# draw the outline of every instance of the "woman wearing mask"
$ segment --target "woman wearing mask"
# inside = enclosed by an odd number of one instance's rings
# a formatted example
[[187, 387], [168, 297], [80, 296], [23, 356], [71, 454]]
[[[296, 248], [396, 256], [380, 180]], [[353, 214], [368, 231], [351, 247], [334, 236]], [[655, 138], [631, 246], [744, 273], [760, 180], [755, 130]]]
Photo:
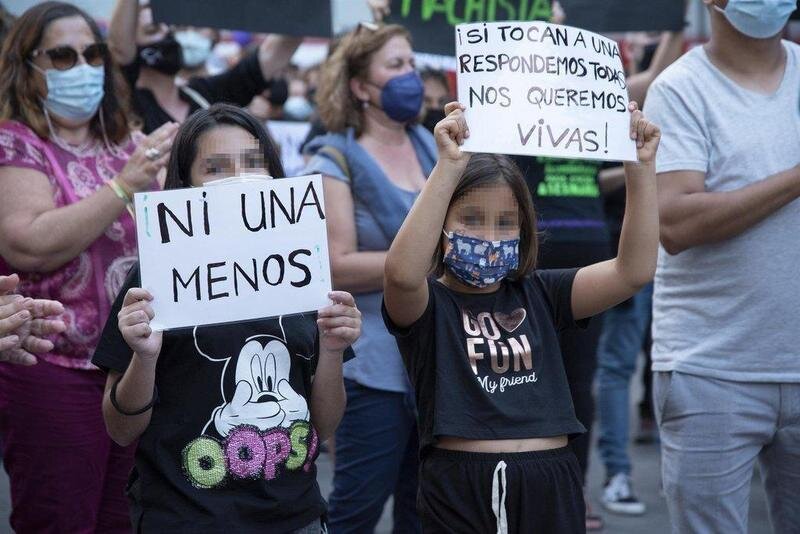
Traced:
[[[176, 82], [176, 75], [186, 64], [186, 58], [196, 63], [199, 59], [196, 48], [184, 32], [174, 32], [164, 24], [154, 23], [149, 5], [140, 5], [139, 0], [118, 0], [109, 29], [109, 44], [115, 60], [120, 64], [133, 91], [132, 98], [134, 110], [144, 121], [143, 132], [148, 133], [169, 121], [181, 122], [192, 113], [215, 102], [229, 102], [244, 106], [267, 88], [268, 81], [286, 66], [302, 39], [294, 37], [272, 36], [266, 38], [255, 52], [246, 56], [233, 68], [216, 76], [196, 77], [181, 85]], [[181, 44], [188, 46], [185, 54]]]
[[3, 460], [11, 481], [12, 506], [11, 525], [16, 532], [114, 532], [130, 529], [123, 489], [132, 459], [131, 450], [114, 445], [106, 434], [100, 411], [104, 377], [89, 361], [113, 299], [136, 255], [135, 225], [127, 210], [134, 192], [157, 187], [156, 176], [165, 164], [175, 126], [167, 125], [146, 138], [131, 131], [125, 107], [127, 93], [93, 19], [72, 5], [48, 1], [31, 8], [18, 19], [5, 43], [0, 61], [0, 274], [20, 273], [19, 291], [29, 297], [61, 301], [66, 330], [55, 340], [53, 350], [39, 356], [39, 364], [29, 367], [0, 365], [0, 432], [2, 436]]
[[417, 483], [417, 435], [414, 404], [409, 383], [396, 345], [383, 324], [380, 312], [385, 254], [436, 161], [436, 151], [431, 134], [415, 122], [423, 104], [423, 84], [415, 69], [409, 33], [399, 25], [364, 25], [345, 36], [323, 67], [317, 95], [319, 115], [330, 134], [316, 138], [307, 145], [306, 152], [313, 155], [307, 170], [323, 173], [329, 230], [332, 273], [335, 288], [353, 292], [363, 315], [363, 334], [354, 347], [357, 357], [343, 369], [349, 403], [335, 439], [336, 466], [333, 492], [330, 498], [330, 525], [333, 532], [372, 532], [388, 497], [394, 495], [394, 531], [411, 533], [419, 531], [415, 502]]

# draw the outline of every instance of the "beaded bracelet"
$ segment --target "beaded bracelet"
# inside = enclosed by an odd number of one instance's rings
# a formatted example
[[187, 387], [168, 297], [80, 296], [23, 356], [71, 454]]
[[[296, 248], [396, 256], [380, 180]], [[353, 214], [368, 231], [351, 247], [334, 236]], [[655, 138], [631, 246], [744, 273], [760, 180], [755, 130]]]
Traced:
[[153, 397], [150, 402], [144, 407], [136, 411], [128, 412], [122, 409], [119, 405], [116, 398], [116, 393], [117, 387], [123, 378], [121, 376], [113, 385], [110, 392], [110, 400], [112, 405], [120, 414], [128, 416], [136, 416], [145, 413], [153, 407], [158, 398], [157, 390], [155, 387]]
[[112, 178], [106, 182], [116, 195], [127, 204], [131, 203], [131, 199], [127, 192], [116, 180], [117, 179]]
[[123, 187], [114, 177], [105, 183], [113, 190], [117, 197], [121, 199], [124, 202], [129, 213], [133, 216], [132, 197], [125, 187]]

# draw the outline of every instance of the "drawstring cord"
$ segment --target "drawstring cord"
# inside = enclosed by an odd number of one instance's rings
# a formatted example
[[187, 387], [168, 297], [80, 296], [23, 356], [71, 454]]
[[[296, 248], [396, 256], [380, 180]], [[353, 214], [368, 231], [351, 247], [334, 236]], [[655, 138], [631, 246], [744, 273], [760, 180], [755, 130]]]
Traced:
[[508, 534], [508, 529], [507, 516], [505, 503], [507, 486], [506, 473], [507, 464], [501, 460], [498, 463], [494, 471], [492, 485], [492, 509], [496, 518], [497, 534]]

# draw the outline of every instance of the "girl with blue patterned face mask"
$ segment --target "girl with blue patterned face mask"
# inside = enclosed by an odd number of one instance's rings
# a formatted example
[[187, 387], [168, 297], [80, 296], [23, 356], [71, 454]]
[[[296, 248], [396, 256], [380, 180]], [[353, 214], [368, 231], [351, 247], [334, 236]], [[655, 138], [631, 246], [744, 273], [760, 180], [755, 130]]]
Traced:
[[[520, 263], [520, 221], [524, 218], [529, 225], [535, 220], [530, 199], [526, 197], [527, 191], [513, 168], [496, 158], [488, 156], [486, 161], [496, 166], [486, 174], [473, 173], [465, 184], [459, 196], [452, 201], [443, 230], [444, 237], [442, 259], [446, 271], [443, 275], [456, 283], [480, 289], [489, 287], [514, 274]], [[521, 213], [520, 205], [525, 205], [525, 214]]]
[[445, 107], [446, 117], [434, 128], [439, 160], [384, 259], [383, 314], [385, 325], [395, 338], [416, 394], [420, 445], [418, 507], [423, 531], [538, 532], [584, 532], [585, 506], [577, 459], [568, 444], [568, 436], [586, 431], [575, 415], [558, 337], [585, 325], [583, 321], [629, 298], [653, 278], [657, 258], [659, 234], [655, 155], [661, 133], [631, 102], [631, 138], [636, 140], [639, 163], [626, 164], [627, 205], [618, 258], [577, 269], [534, 269], [537, 245], [535, 218], [530, 194], [517, 166], [505, 155], [463, 153], [460, 146], [469, 135], [463, 106], [452, 102]]

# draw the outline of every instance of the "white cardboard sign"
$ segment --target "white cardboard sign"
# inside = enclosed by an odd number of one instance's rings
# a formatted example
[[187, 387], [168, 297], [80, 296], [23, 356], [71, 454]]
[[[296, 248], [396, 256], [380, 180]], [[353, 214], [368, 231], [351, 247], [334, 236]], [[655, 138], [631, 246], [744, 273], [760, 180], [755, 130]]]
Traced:
[[137, 193], [135, 197], [137, 233], [142, 287], [152, 292], [155, 317], [150, 326], [157, 330], [249, 320], [318, 310], [329, 304], [328, 293], [331, 289], [331, 282], [322, 181], [320, 174], [286, 179], [251, 179], [239, 183], [157, 192]]
[[466, 151], [603, 160], [637, 161], [635, 142], [629, 138], [630, 117], [626, 82], [617, 43], [602, 36], [577, 28], [540, 22], [509, 22], [459, 24], [455, 29], [459, 102], [466, 106], [466, 118], [470, 128], [470, 136], [461, 148]]

